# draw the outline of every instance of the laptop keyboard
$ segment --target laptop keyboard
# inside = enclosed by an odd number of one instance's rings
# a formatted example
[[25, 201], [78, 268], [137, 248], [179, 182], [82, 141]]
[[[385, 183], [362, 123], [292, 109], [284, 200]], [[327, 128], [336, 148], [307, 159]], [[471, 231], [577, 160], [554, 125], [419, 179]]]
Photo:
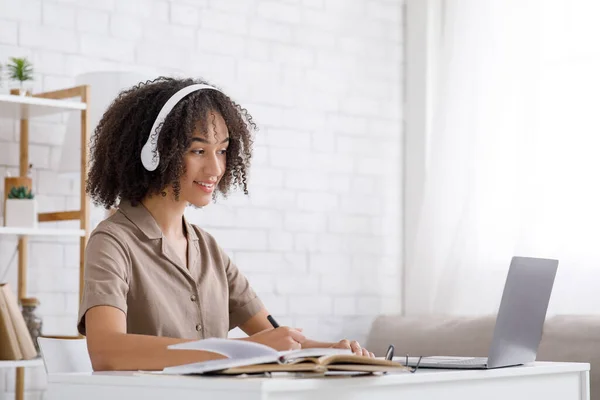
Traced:
[[485, 357], [475, 357], [473, 358], [462, 359], [446, 360], [436, 360], [435, 363], [443, 364], [462, 365], [483, 365], [487, 364], [487, 358]]

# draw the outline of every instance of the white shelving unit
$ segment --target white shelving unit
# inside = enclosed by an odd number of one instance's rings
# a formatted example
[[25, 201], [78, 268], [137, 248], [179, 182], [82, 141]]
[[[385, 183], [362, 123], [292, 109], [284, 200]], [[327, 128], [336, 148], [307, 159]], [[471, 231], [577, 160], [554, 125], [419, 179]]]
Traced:
[[[89, 234], [89, 214], [88, 199], [85, 192], [85, 178], [87, 174], [88, 155], [87, 149], [89, 126], [87, 110], [89, 106], [90, 86], [84, 85], [50, 92], [40, 93], [33, 96], [22, 96], [15, 94], [0, 94], [0, 118], [20, 121], [20, 136], [19, 173], [21, 177], [26, 176], [29, 164], [29, 120], [53, 114], [60, 114], [77, 112], [81, 114], [81, 150], [80, 157], [81, 173], [80, 177], [81, 189], [80, 209], [76, 210], [60, 210], [52, 212], [38, 214], [39, 223], [37, 228], [21, 228], [0, 226], [0, 239], [12, 235], [18, 238], [18, 300], [27, 297], [27, 274], [28, 240], [29, 236], [46, 236], [58, 238], [65, 237], [74, 237], [79, 238], [80, 249], [79, 272], [79, 291], [80, 297], [83, 284], [83, 266], [84, 250]], [[29, 360], [9, 361], [0, 360], [0, 368], [16, 368], [16, 381], [15, 396], [16, 400], [24, 400], [25, 376], [24, 368], [44, 366], [41, 358]], [[80, 229], [56, 228], [49, 222], [66, 221], [68, 220], [79, 220]]]
[[73, 236], [82, 237], [86, 234], [85, 230], [79, 229], [65, 229], [37, 228], [4, 227], [0, 225], [0, 235], [32, 236], [57, 236], [61, 237], [66, 236]]
[[9, 95], [0, 95], [0, 118], [23, 119], [28, 119], [46, 115], [54, 114], [72, 111], [79, 111], [87, 109], [86, 103], [77, 101], [59, 100], [27, 96]]
[[43, 361], [41, 358], [37, 358], [31, 360], [9, 361], [0, 360], [0, 369], [5, 368], [31, 367], [34, 367], [43, 366]]

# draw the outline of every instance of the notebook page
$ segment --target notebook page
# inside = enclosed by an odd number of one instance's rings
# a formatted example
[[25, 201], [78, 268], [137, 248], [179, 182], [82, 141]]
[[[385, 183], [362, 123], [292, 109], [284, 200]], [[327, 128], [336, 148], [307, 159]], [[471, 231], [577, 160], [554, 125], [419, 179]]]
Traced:
[[325, 348], [307, 348], [309, 349], [292, 350], [286, 351], [282, 351], [278, 353], [285, 360], [289, 360], [299, 358], [304, 358], [325, 356], [334, 355], [353, 355], [352, 351], [349, 349]]
[[270, 357], [271, 360], [276, 360], [279, 355], [277, 351], [267, 346], [253, 342], [229, 339], [210, 338], [201, 340], [177, 344], [168, 346], [169, 349], [190, 350], [200, 350], [209, 351], [223, 355], [231, 359], [250, 359], [260, 357]]

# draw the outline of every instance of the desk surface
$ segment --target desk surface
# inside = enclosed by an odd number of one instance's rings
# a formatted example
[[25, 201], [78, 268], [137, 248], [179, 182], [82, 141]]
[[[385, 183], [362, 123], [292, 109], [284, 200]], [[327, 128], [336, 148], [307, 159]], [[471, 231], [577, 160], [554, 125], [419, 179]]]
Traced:
[[207, 390], [277, 392], [293, 390], [297, 391], [321, 389], [334, 389], [341, 386], [346, 388], [358, 385], [362, 387], [379, 387], [392, 385], [470, 381], [477, 380], [584, 372], [589, 371], [590, 367], [589, 363], [562, 363], [536, 362], [522, 366], [485, 370], [450, 370], [420, 369], [414, 374], [406, 372], [377, 376], [310, 378], [292, 378], [284, 376], [264, 377], [213, 377], [179, 376], [134, 372], [106, 372], [54, 374], [48, 376], [48, 384], [53, 385], [76, 385], [144, 387], [189, 389], [200, 388]]

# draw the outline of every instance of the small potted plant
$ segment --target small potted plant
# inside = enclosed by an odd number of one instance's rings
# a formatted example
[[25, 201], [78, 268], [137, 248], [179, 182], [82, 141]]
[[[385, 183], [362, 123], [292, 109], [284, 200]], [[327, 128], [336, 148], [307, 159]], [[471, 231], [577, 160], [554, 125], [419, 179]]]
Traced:
[[5, 227], [26, 227], [33, 228], [37, 227], [37, 206], [32, 191], [25, 186], [20, 186], [16, 187], [12, 187], [7, 196], [6, 204]]
[[10, 61], [7, 65], [9, 76], [9, 78], [20, 83], [19, 84], [18, 95], [30, 95], [31, 93], [24, 88], [24, 82], [33, 80], [33, 69], [32, 65], [27, 58], [21, 58], [11, 57]]

